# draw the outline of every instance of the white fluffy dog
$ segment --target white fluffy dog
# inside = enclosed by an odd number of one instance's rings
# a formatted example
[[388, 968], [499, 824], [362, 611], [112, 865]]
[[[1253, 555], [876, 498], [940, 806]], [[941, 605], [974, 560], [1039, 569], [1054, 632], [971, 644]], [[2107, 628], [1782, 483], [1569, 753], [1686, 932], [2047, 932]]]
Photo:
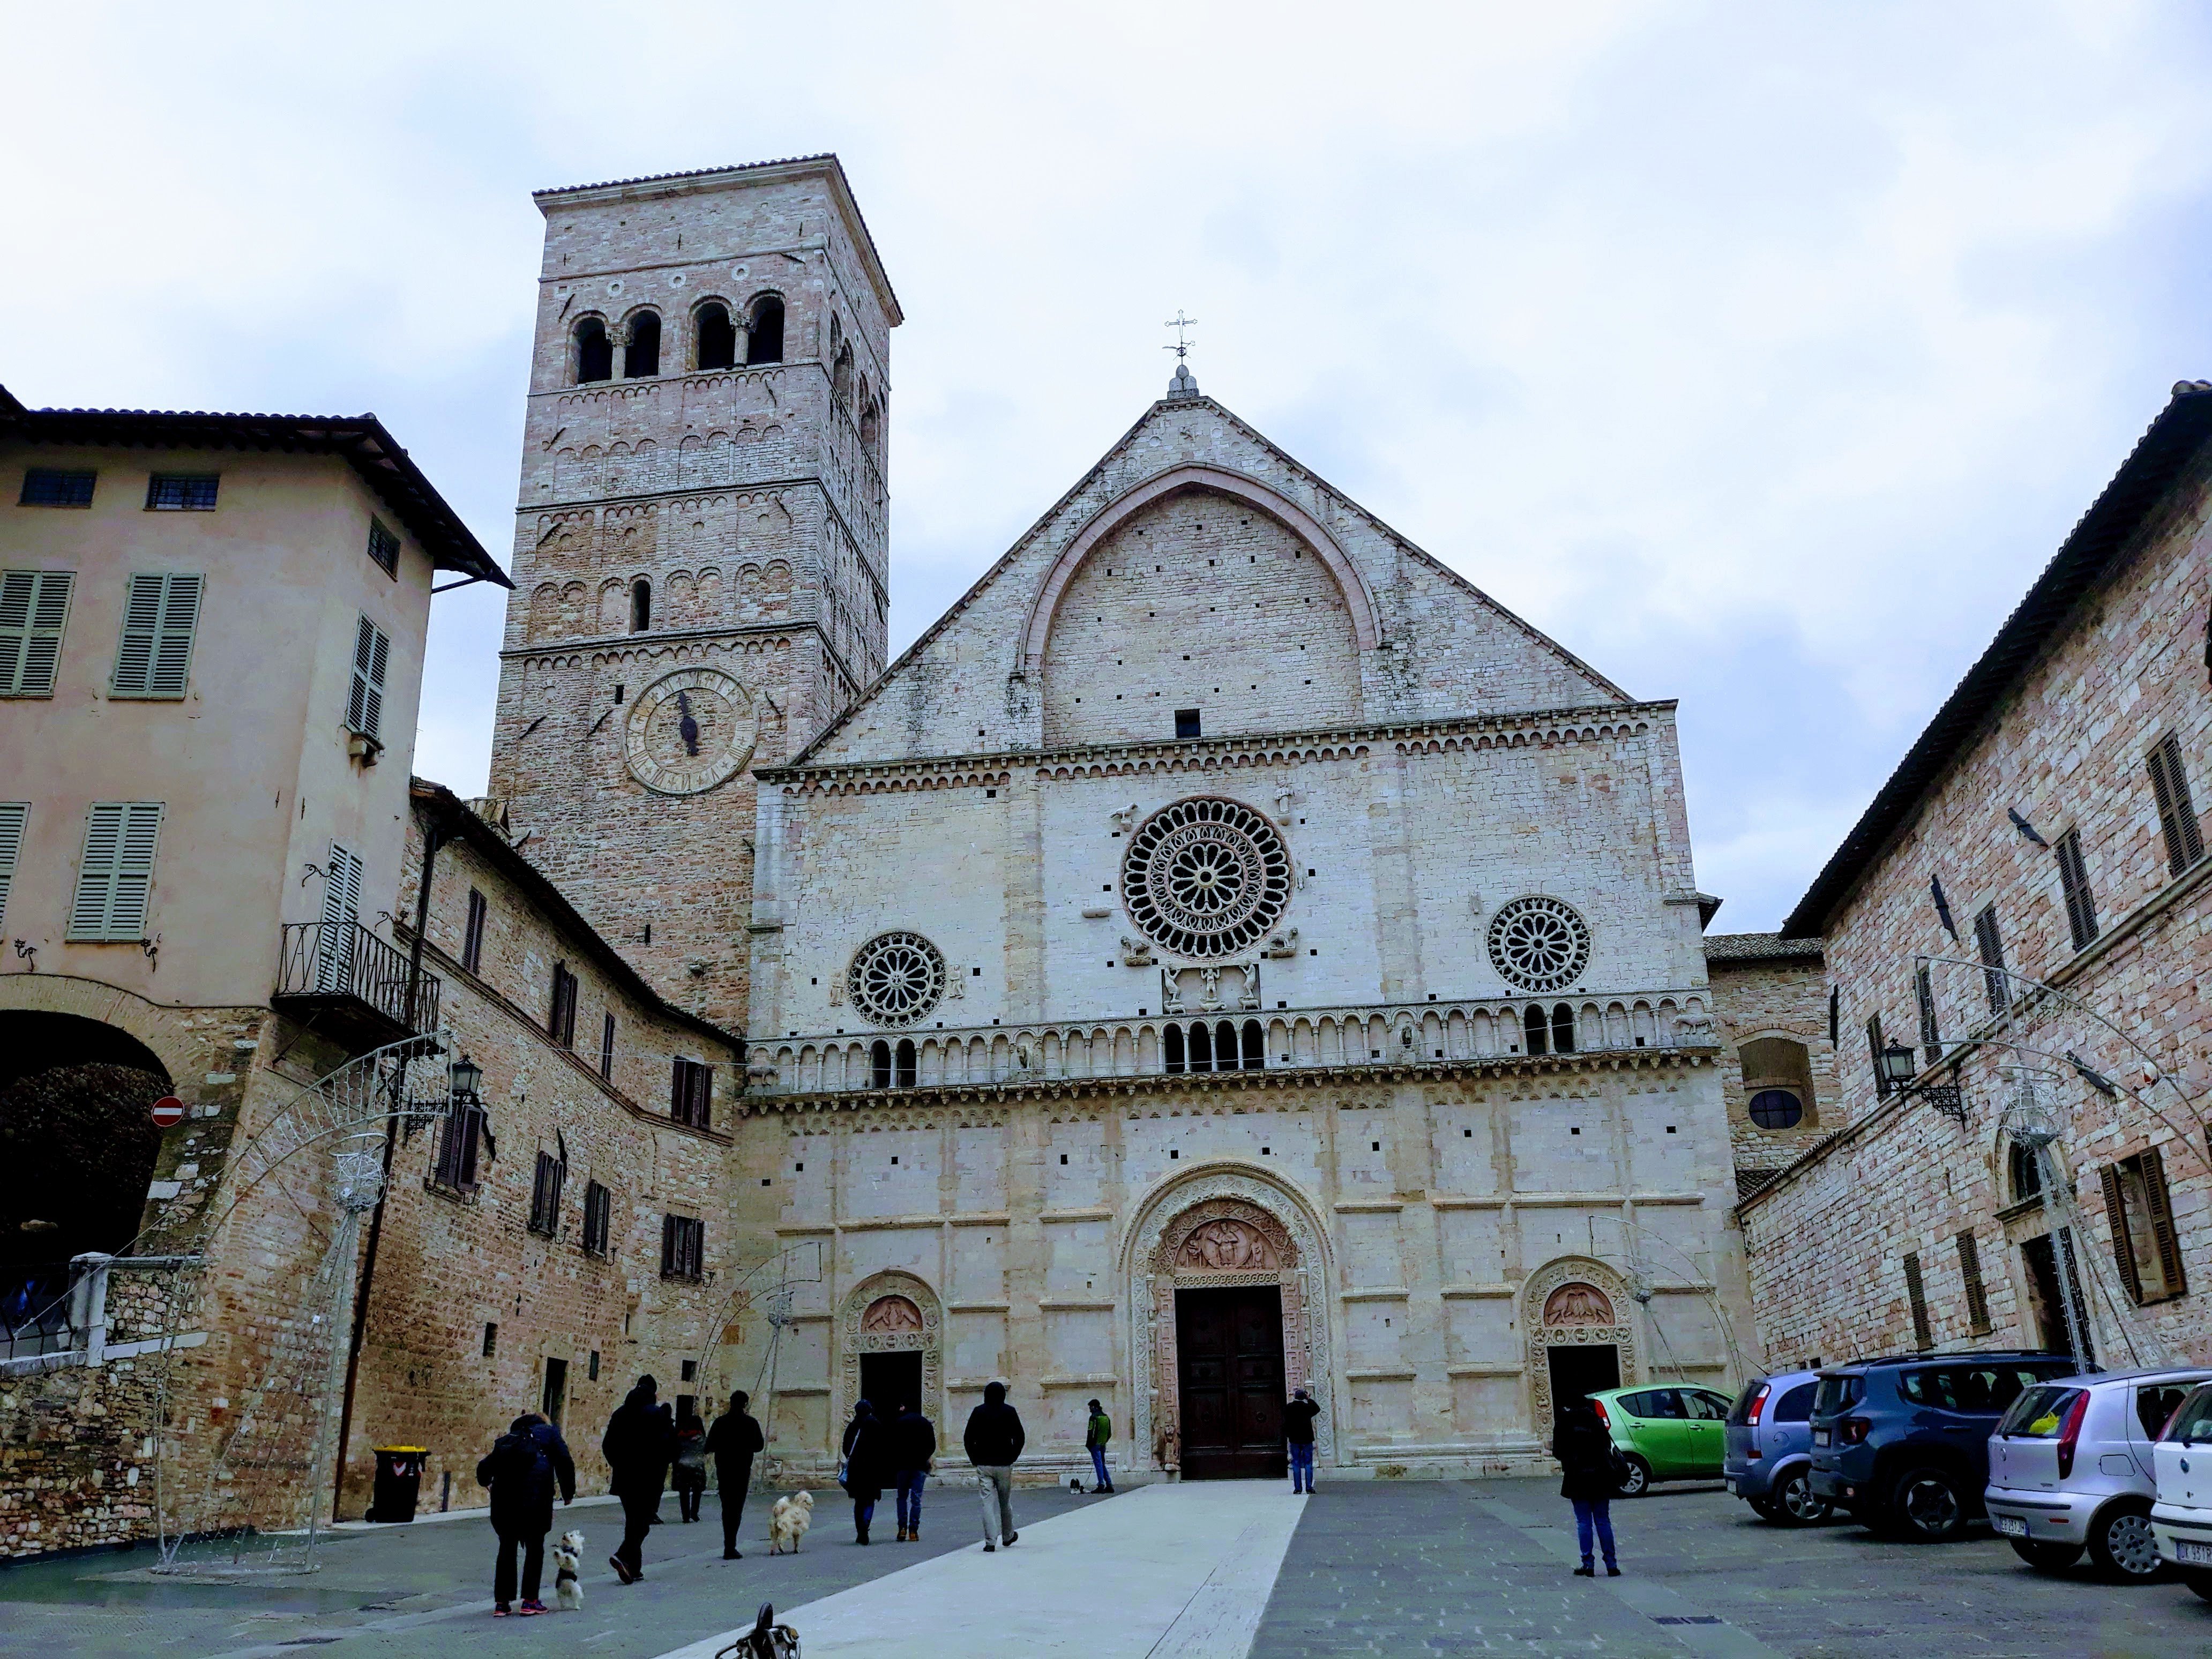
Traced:
[[571, 1529], [562, 1534], [551, 1551], [556, 1570], [556, 1604], [563, 1610], [581, 1611], [584, 1599], [579, 1576], [579, 1569], [585, 1537], [581, 1530]]
[[782, 1553], [787, 1544], [791, 1553], [798, 1553], [800, 1540], [810, 1528], [813, 1501], [811, 1492], [802, 1491], [790, 1497], [777, 1499], [771, 1511], [771, 1554]]

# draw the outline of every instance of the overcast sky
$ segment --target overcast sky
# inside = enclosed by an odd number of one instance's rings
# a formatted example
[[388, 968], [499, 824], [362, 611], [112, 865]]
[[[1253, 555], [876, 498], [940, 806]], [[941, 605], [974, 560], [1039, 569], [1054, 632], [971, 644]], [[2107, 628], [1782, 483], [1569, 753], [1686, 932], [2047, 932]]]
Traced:
[[[892, 650], [899, 651], [1078, 477], [1164, 387], [1164, 318], [1193, 314], [1200, 386], [1334, 484], [1641, 697], [1678, 697], [1700, 884], [1728, 900], [1716, 931], [1773, 927], [2180, 379], [2212, 375], [2207, 203], [2212, 21], [2190, 4], [1834, 4], [870, 6], [29, 6], [9, 7], [0, 378], [28, 403], [379, 414], [495, 552], [508, 548], [541, 226], [531, 189], [831, 149], [841, 155], [909, 320], [892, 337]], [[475, 793], [487, 766], [501, 595], [469, 589], [438, 600], [416, 770]]]

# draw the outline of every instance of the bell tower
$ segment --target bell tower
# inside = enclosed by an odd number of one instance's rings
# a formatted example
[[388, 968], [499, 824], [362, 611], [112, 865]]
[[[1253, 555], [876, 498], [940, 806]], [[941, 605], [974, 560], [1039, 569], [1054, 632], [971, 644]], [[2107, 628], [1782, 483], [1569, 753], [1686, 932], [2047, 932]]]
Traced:
[[535, 197], [546, 226], [490, 775], [519, 845], [668, 1000], [737, 1030], [746, 1017], [755, 792], [750, 769], [794, 754], [878, 675], [885, 663], [888, 601], [886, 452], [889, 332], [902, 318], [839, 161], [829, 155], [542, 191]]

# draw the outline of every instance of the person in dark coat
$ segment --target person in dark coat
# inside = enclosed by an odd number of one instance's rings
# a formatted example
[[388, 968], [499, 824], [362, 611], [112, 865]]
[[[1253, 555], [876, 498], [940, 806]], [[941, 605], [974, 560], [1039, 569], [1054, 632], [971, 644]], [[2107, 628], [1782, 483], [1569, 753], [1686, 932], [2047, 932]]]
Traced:
[[1006, 1403], [1006, 1384], [994, 1381], [986, 1385], [983, 1402], [973, 1411], [963, 1432], [963, 1449], [977, 1473], [983, 1514], [984, 1551], [994, 1551], [994, 1528], [1007, 1547], [1017, 1541], [1011, 1507], [1013, 1466], [1025, 1443], [1025, 1433], [1016, 1409]]
[[760, 1425], [748, 1414], [749, 1395], [742, 1391], [732, 1394], [728, 1412], [716, 1418], [708, 1431], [703, 1450], [714, 1459], [720, 1501], [725, 1561], [744, 1559], [735, 1542], [757, 1455], [765, 1448]]
[[538, 1413], [520, 1415], [477, 1467], [477, 1480], [491, 1490], [490, 1518], [499, 1541], [495, 1568], [495, 1616], [509, 1616], [517, 1588], [516, 1553], [522, 1552], [520, 1611], [526, 1617], [546, 1611], [540, 1598], [544, 1541], [550, 1527], [556, 1488], [563, 1502], [574, 1502], [574, 1473], [572, 1458], [557, 1429]]
[[705, 1425], [688, 1407], [676, 1423], [676, 1452], [670, 1475], [670, 1484], [678, 1496], [680, 1520], [686, 1523], [698, 1522], [706, 1480]]
[[1313, 1463], [1316, 1439], [1315, 1423], [1322, 1410], [1303, 1387], [1296, 1389], [1285, 1409], [1284, 1427], [1294, 1493], [1313, 1492]]
[[889, 1426], [875, 1416], [872, 1402], [863, 1398], [858, 1401], [842, 1440], [845, 1465], [842, 1485], [853, 1502], [857, 1544], [867, 1545], [873, 1511], [890, 1471], [892, 1458]]
[[1612, 1439], [1591, 1404], [1584, 1398], [1567, 1406], [1557, 1419], [1552, 1453], [1564, 1468], [1561, 1494], [1571, 1502], [1576, 1519], [1581, 1559], [1576, 1576], [1595, 1577], [1592, 1547], [1593, 1527], [1601, 1547], [1608, 1577], [1620, 1576], [1609, 1516], [1609, 1500], [1618, 1489]]
[[611, 1491], [622, 1501], [625, 1526], [624, 1537], [609, 1563], [625, 1586], [641, 1578], [641, 1546], [647, 1532], [658, 1521], [658, 1506], [678, 1445], [670, 1408], [657, 1402], [657, 1380], [649, 1374], [642, 1376], [611, 1418], [600, 1447], [611, 1470]]
[[898, 1541], [919, 1541], [919, 1522], [925, 1481], [931, 1470], [937, 1444], [933, 1425], [921, 1413], [918, 1404], [910, 1400], [903, 1403], [898, 1416], [889, 1427], [899, 1528]]

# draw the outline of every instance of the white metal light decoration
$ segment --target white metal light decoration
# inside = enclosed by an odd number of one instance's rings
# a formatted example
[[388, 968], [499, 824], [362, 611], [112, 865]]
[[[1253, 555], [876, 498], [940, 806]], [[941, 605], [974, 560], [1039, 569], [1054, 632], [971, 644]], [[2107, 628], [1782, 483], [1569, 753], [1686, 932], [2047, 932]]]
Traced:
[[1267, 817], [1235, 800], [1204, 798], [1179, 801], [1157, 813], [1134, 833], [1122, 860], [1122, 892], [1129, 915], [1154, 942], [1178, 956], [1201, 960], [1235, 956], [1261, 943], [1283, 914], [1292, 884], [1289, 850]]
[[927, 1015], [939, 1003], [945, 991], [945, 969], [942, 955], [924, 936], [910, 932], [891, 932], [872, 939], [857, 952], [848, 970], [848, 988], [850, 1002], [867, 1018], [885, 1026], [906, 1026]]
[[1529, 992], [1552, 992], [1568, 987], [1581, 976], [1589, 960], [1591, 941], [1589, 927], [1575, 908], [1546, 894], [1517, 898], [1500, 908], [1488, 930], [1488, 951], [1494, 968], [1510, 984]]

